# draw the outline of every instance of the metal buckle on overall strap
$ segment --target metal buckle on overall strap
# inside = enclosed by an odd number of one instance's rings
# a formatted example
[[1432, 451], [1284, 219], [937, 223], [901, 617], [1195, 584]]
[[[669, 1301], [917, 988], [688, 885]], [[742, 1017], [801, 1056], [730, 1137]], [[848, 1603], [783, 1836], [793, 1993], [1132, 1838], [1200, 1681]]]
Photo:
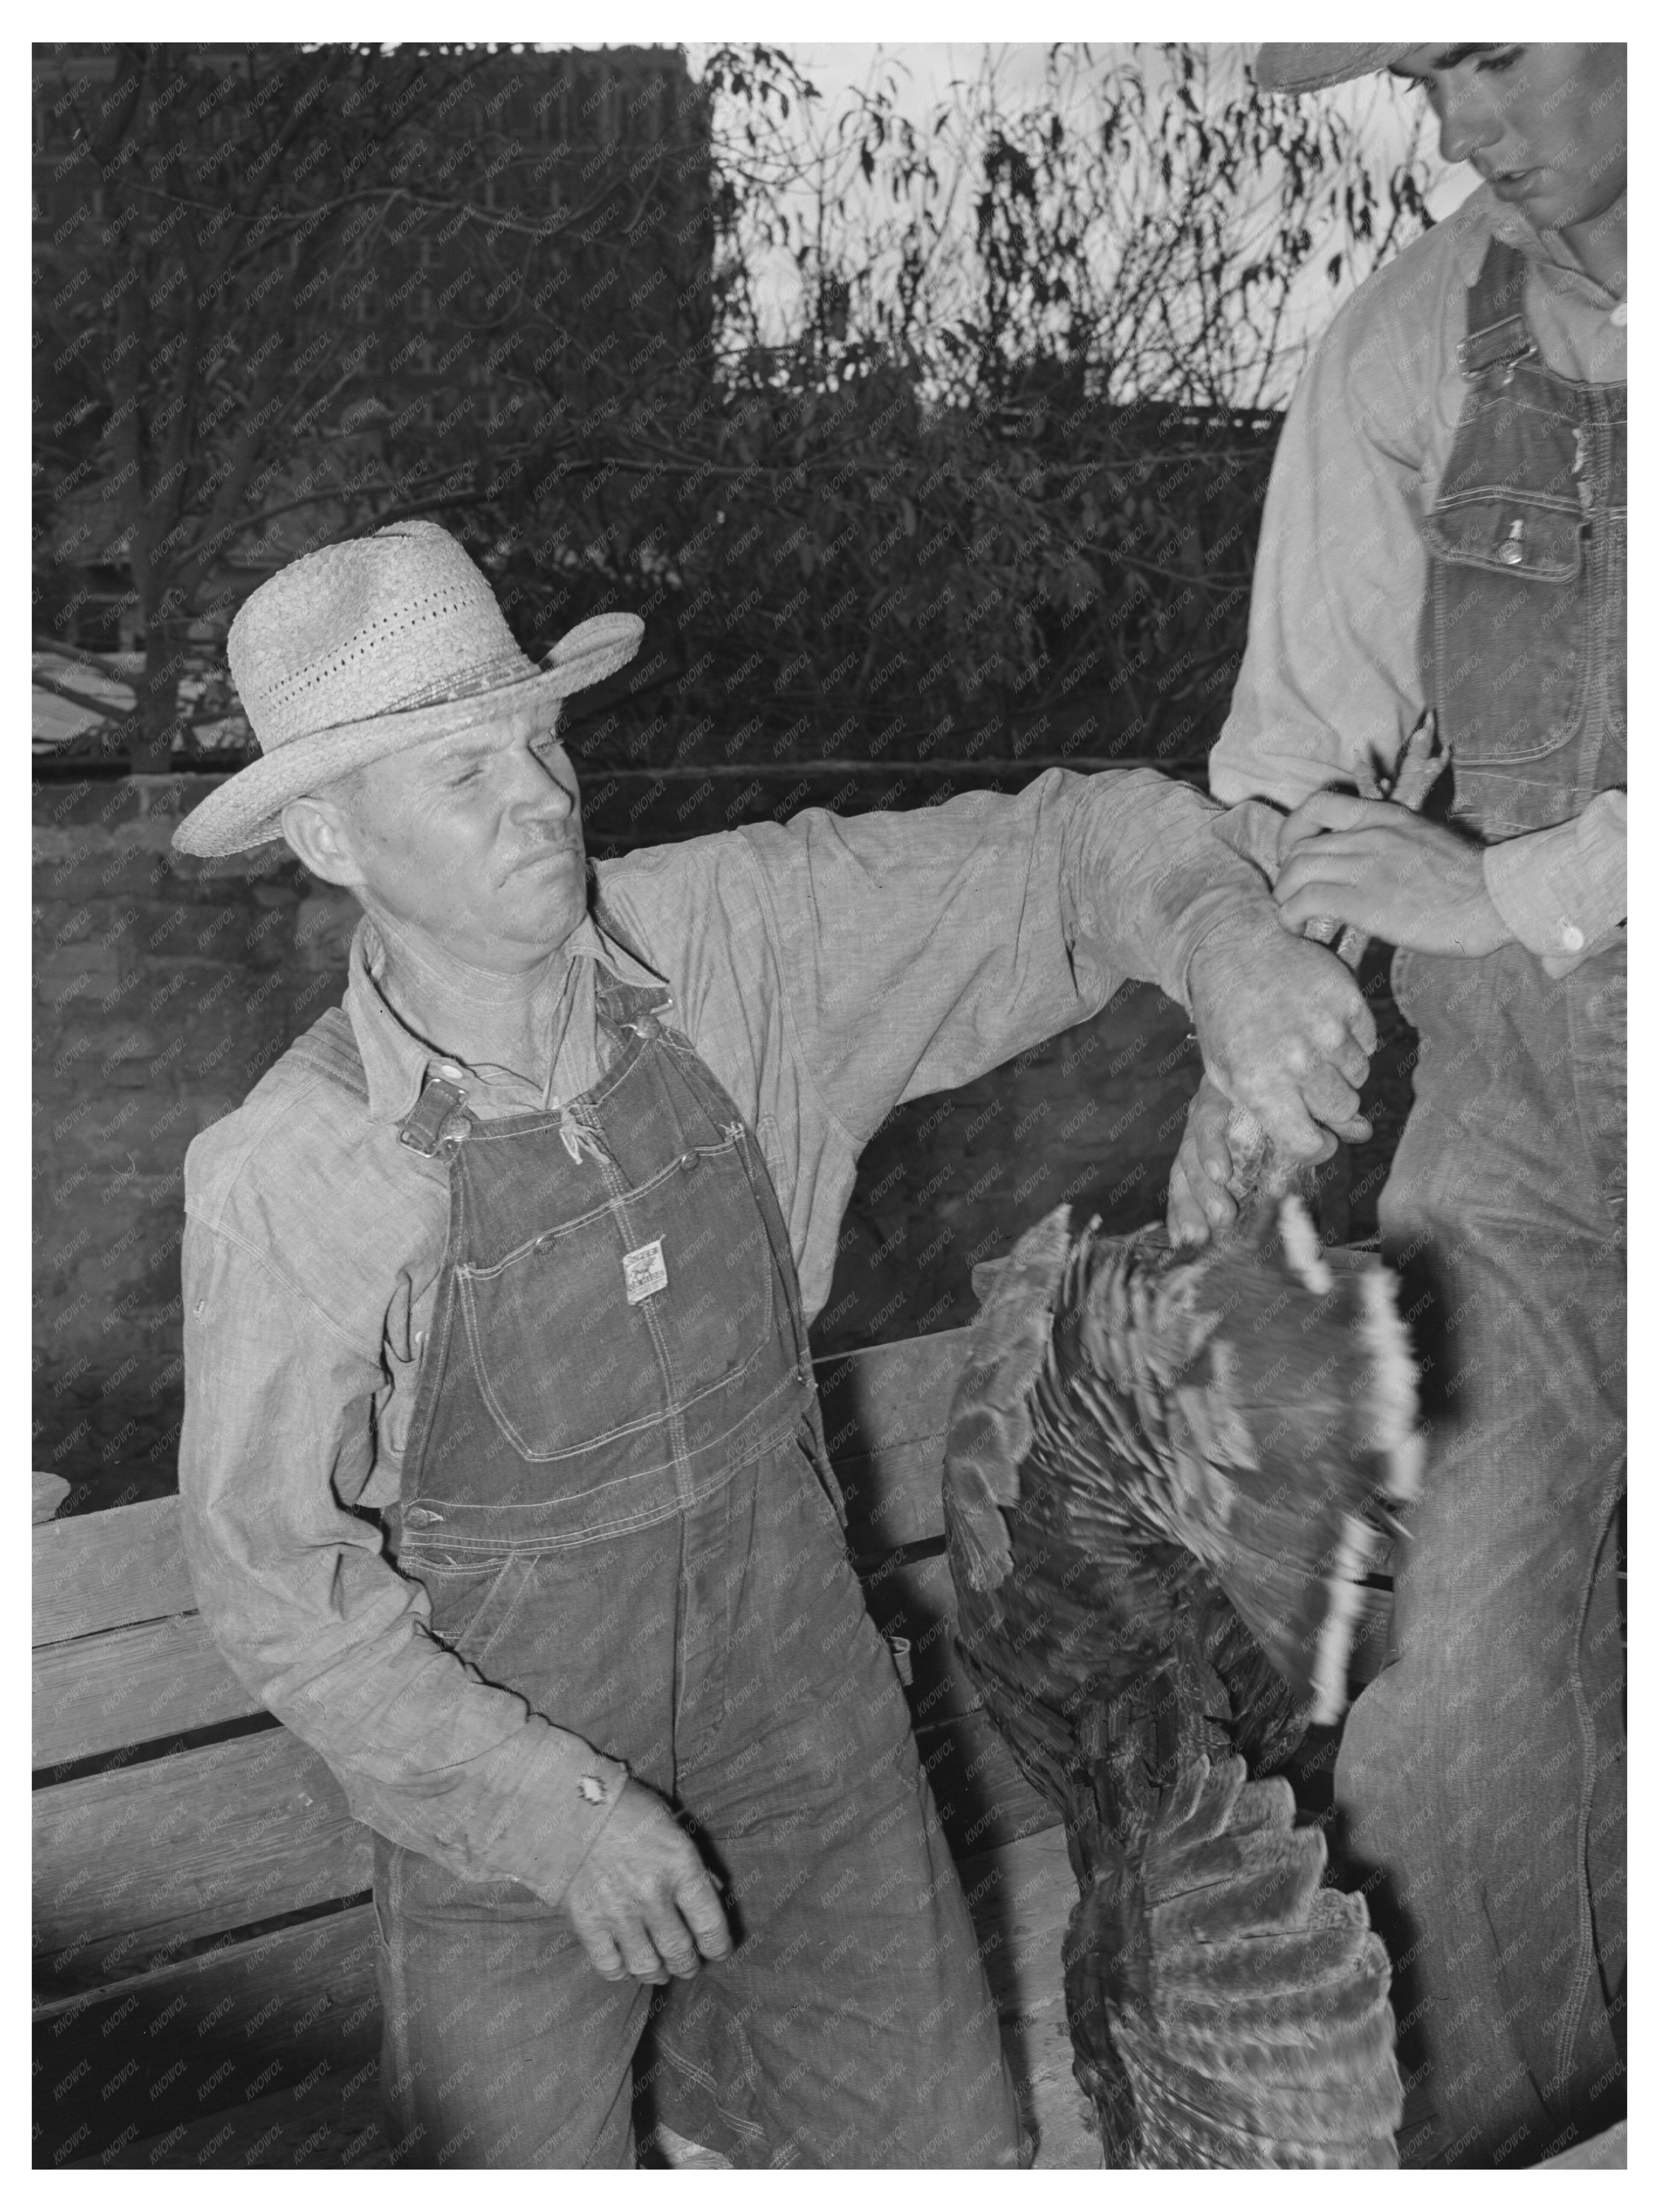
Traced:
[[1521, 361], [1537, 356], [1538, 349], [1523, 315], [1516, 313], [1471, 335], [1458, 343], [1457, 355], [1460, 369], [1466, 380], [1475, 380], [1494, 368], [1502, 370], [1505, 382]]
[[1468, 321], [1473, 326], [1456, 349], [1459, 366], [1465, 380], [1475, 380], [1494, 369], [1502, 371], [1501, 381], [1507, 382], [1520, 362], [1536, 356], [1539, 350], [1525, 317], [1526, 260], [1519, 250], [1494, 238], [1490, 242], [1479, 274], [1467, 293]]
[[399, 1143], [425, 1157], [432, 1157], [447, 1133], [458, 1138], [465, 1133], [465, 1116], [457, 1116], [468, 1091], [465, 1087], [435, 1076], [426, 1080], [415, 1108], [399, 1126]]

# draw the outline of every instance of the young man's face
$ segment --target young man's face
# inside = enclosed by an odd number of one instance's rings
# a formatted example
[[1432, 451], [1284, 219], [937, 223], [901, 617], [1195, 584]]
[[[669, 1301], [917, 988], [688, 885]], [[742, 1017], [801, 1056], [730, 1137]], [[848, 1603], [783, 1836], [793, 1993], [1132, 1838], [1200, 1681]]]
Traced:
[[586, 911], [586, 863], [576, 775], [554, 732], [556, 708], [544, 706], [507, 709], [473, 726], [371, 764], [343, 810], [345, 832], [367, 902], [473, 967], [506, 973], [532, 968], [563, 943]]
[[1621, 44], [1551, 44], [1416, 46], [1395, 66], [1395, 72], [1422, 83], [1438, 120], [1442, 155], [1449, 162], [1470, 161], [1500, 198], [1520, 207], [1535, 229], [1561, 231], [1594, 222], [1623, 195], [1626, 180], [1626, 47]]

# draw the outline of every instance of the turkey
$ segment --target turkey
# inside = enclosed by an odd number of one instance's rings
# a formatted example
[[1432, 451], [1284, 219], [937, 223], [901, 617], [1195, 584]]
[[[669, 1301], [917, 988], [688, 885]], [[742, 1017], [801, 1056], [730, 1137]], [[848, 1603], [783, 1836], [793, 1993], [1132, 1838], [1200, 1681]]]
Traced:
[[1387, 1272], [1373, 1259], [1322, 1249], [1297, 1195], [1249, 1208], [1234, 1237], [1193, 1255], [1156, 1236], [1073, 1235], [1066, 1207], [1030, 1230], [1000, 1269], [976, 1323], [947, 1433], [944, 1503], [961, 1652], [969, 1675], [1028, 1781], [1061, 1812], [1080, 1894], [1066, 1936], [1066, 1997], [1079, 2080], [1093, 2101], [1109, 2165], [1147, 2166], [1389, 2166], [1401, 2110], [1386, 1959], [1361, 1899], [1322, 1886], [1326, 1845], [1319, 1830], [1294, 1827], [1291, 1786], [1274, 1774], [1312, 1721], [1334, 1722], [1345, 1708], [1350, 1652], [1380, 1601], [1366, 1583], [1382, 1560], [1386, 1509], [1415, 1490], [1414, 1379]]
[[[1375, 1256], [1322, 1247], [1294, 1181], [1230, 1129], [1241, 1212], [1229, 1237], [1197, 1250], [1173, 1248], [1156, 1228], [1125, 1238], [1073, 1229], [1064, 1206], [1030, 1230], [991, 1276], [947, 1428], [944, 1504], [961, 1656], [970, 1679], [1028, 1781], [1061, 1812], [1079, 1895], [1065, 1939], [1066, 2000], [1078, 2079], [1091, 2100], [1111, 2166], [1392, 2166], [1401, 2106], [1386, 1954], [1361, 1899], [1326, 1886], [1323, 1834], [1296, 1825], [1291, 1785], [1276, 1773], [1311, 1724], [1340, 1718], [1357, 1644], [1376, 1644], [1388, 1600], [1377, 1583], [1396, 1504], [1414, 1496], [1419, 1478], [1415, 1375], [1389, 1273]], [[1435, 766], [1431, 723], [1407, 747], [1401, 803], [1420, 804]], [[1339, 951], [1354, 962], [1364, 942], [1348, 932]]]

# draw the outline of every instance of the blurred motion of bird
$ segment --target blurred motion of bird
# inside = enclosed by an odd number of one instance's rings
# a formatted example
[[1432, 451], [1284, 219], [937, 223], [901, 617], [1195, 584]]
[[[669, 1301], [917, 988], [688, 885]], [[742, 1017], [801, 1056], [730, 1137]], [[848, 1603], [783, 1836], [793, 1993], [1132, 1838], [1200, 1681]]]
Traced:
[[[1334, 1723], [1345, 1710], [1356, 1642], [1373, 1638], [1389, 1601], [1382, 1580], [1395, 1505], [1413, 1497], [1420, 1477], [1415, 1373], [1389, 1271], [1376, 1255], [1322, 1247], [1293, 1172], [1232, 1136], [1239, 1217], [1230, 1235], [1199, 1249], [1173, 1248], [1156, 1227], [1127, 1237], [1073, 1231], [1064, 1206], [1036, 1224], [994, 1271], [951, 1409], [944, 1498], [961, 1652], [969, 1676], [1028, 1781], [1060, 1810], [1080, 1893], [1065, 1941], [1066, 1994], [1077, 2076], [1094, 2103], [1109, 2166], [1146, 2167], [1389, 2166], [1402, 2107], [1386, 1954], [1361, 1899], [1326, 1886], [1323, 1833], [1296, 1825], [1291, 1787], [1276, 1773], [1312, 1723]], [[1408, 741], [1408, 805], [1428, 787], [1432, 725]]]

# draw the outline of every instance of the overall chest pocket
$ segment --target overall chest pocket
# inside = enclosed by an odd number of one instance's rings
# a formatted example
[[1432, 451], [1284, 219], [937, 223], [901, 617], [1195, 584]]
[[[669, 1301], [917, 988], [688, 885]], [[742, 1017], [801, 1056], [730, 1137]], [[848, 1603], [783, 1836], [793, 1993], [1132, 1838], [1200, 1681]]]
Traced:
[[1444, 501], [1430, 514], [1426, 530], [1437, 706], [1459, 781], [1460, 812], [1464, 807], [1464, 769], [1499, 768], [1545, 759], [1574, 738], [1581, 724], [1589, 666], [1589, 612], [1582, 512], [1553, 498], [1485, 489]]
[[769, 1240], [750, 1183], [743, 1133], [735, 1131], [720, 1142], [688, 1149], [652, 1178], [568, 1222], [544, 1231], [495, 1262], [459, 1266], [456, 1279], [471, 1361], [488, 1409], [515, 1449], [529, 1461], [554, 1460], [642, 1431], [716, 1392], [738, 1386], [771, 1342], [774, 1330], [774, 1271]]

